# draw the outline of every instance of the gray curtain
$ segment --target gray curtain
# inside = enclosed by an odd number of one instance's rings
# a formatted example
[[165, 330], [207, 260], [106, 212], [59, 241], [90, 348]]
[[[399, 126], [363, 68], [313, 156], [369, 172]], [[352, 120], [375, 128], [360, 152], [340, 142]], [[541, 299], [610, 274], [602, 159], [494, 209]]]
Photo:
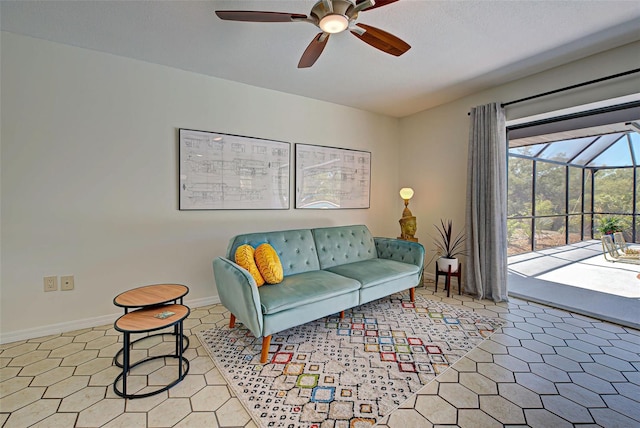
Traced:
[[505, 119], [504, 110], [499, 104], [493, 103], [473, 108], [470, 114], [471, 119], [468, 156], [468, 175], [466, 217], [467, 251], [466, 289], [480, 298], [492, 299], [497, 302], [507, 300], [507, 242], [506, 229], [507, 199], [507, 174], [506, 170], [507, 158]]

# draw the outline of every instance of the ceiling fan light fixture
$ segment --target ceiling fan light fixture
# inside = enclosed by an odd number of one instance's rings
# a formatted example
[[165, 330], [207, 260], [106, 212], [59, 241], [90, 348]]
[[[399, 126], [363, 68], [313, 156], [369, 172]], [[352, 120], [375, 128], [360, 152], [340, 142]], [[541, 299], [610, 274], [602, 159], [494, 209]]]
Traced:
[[335, 14], [329, 14], [323, 17], [320, 21], [318, 25], [324, 32], [332, 34], [341, 32], [347, 29], [349, 24], [349, 19], [345, 15], [339, 14], [333, 13]]

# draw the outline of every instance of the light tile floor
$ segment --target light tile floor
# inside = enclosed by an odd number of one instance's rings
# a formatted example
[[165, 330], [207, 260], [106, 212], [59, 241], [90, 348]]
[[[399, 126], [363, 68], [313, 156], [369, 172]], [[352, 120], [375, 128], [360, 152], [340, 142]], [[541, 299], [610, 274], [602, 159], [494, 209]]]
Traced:
[[[403, 428], [441, 426], [484, 427], [623, 427], [640, 427], [640, 331], [516, 299], [500, 304], [458, 295], [447, 298], [441, 287], [436, 294], [431, 283], [417, 291], [424, 297], [473, 308], [484, 315], [502, 318], [507, 324], [381, 422], [380, 427]], [[120, 349], [122, 337], [111, 325], [0, 345], [0, 426], [5, 427], [213, 427], [256, 427], [214, 365], [194, 333], [227, 323], [229, 313], [220, 305], [193, 309], [185, 324], [185, 333], [190, 336], [191, 346], [186, 352], [192, 366], [184, 381], [158, 396], [125, 401], [113, 393], [112, 382], [121, 370], [112, 364], [112, 357]], [[165, 367], [160, 359], [137, 368], [130, 378], [130, 392], [151, 390], [174, 376], [175, 367]], [[174, 345], [168, 335], [165, 342], [161, 337], [145, 340], [135, 346], [132, 359], [169, 352]]]

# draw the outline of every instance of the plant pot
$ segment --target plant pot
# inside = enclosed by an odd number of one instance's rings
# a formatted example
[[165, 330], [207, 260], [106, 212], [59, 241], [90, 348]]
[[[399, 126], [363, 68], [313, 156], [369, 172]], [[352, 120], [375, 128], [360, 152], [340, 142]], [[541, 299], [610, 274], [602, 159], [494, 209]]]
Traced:
[[441, 257], [437, 259], [438, 270], [442, 272], [448, 272], [449, 270], [449, 266], [451, 266], [451, 272], [456, 272], [458, 269], [458, 259], [456, 258], [449, 258]]

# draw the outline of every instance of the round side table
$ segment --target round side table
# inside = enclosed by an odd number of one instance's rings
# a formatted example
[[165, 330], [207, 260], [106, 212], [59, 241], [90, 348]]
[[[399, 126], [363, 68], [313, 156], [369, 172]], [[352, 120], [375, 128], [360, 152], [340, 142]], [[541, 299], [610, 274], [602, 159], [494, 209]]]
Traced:
[[[190, 314], [190, 308], [180, 304], [168, 304], [139, 309], [127, 313], [118, 318], [114, 324], [115, 329], [124, 335], [122, 352], [123, 356], [122, 373], [117, 376], [113, 384], [114, 391], [118, 396], [131, 399], [148, 397], [167, 390], [184, 379], [189, 370], [189, 360], [183, 356], [183, 348], [182, 344], [183, 334], [183, 320]], [[173, 382], [157, 390], [148, 393], [132, 394], [127, 394], [127, 377], [130, 371], [137, 366], [152, 360], [163, 358], [173, 358], [178, 359], [178, 376]], [[130, 365], [130, 334], [135, 333], [147, 333], [166, 328], [176, 326], [176, 336], [175, 353], [150, 357]], [[118, 389], [118, 383], [121, 379], [122, 387]]]
[[116, 296], [113, 301], [115, 305], [124, 308], [125, 314], [132, 308], [137, 308], [168, 303], [170, 302], [183, 304], [182, 298], [190, 291], [187, 286], [179, 284], [156, 284], [152, 285], [148, 285], [132, 289], [124, 292]]
[[[180, 284], [156, 284], [143, 286], [126, 291], [116, 296], [113, 301], [114, 305], [124, 308], [124, 313], [128, 314], [130, 309], [142, 308], [166, 304], [171, 302], [174, 304], [183, 304], [183, 297], [190, 291], [187, 286]], [[173, 333], [158, 333], [140, 338], [130, 343], [130, 346], [138, 342], [154, 336], [160, 336], [168, 334], [177, 335], [177, 324]], [[122, 348], [114, 357], [113, 362], [118, 367], [124, 367], [118, 360], [123, 352]], [[189, 338], [183, 335], [182, 338], [183, 343], [182, 348], [183, 353], [189, 346]]]

